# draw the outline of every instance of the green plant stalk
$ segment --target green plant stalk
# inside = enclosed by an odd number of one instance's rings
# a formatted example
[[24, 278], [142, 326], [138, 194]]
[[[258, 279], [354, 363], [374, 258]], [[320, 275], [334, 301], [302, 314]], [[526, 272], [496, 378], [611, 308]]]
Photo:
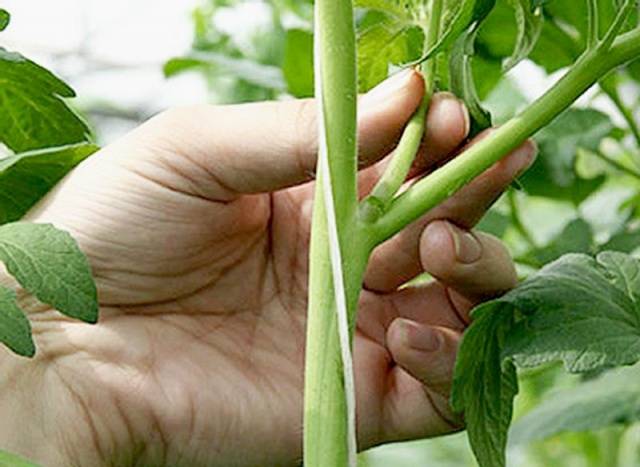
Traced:
[[531, 248], [535, 249], [539, 247], [538, 246], [535, 240], [529, 231], [526, 227], [523, 222], [520, 214], [520, 210], [518, 205], [517, 194], [515, 190], [512, 187], [508, 192], [508, 200], [510, 209], [511, 219], [514, 226], [518, 232]]
[[[305, 379], [304, 440], [304, 467], [347, 466], [349, 457], [347, 439], [348, 433], [347, 413], [340, 346], [333, 290], [325, 207], [322, 195], [318, 194], [316, 198], [313, 220], [313, 228], [310, 253], [310, 267]], [[344, 274], [348, 308], [354, 318], [363, 278], [372, 243], [355, 230], [344, 237], [351, 249], [348, 257], [344, 257]], [[323, 182], [319, 178], [318, 185]]]
[[[354, 20], [351, 0], [316, 0], [316, 54], [320, 65], [319, 96], [322, 100], [324, 135], [329, 162], [339, 245], [349, 245], [349, 255], [342, 254], [342, 267], [351, 335], [363, 275], [373, 243], [362, 237], [356, 221], [358, 203], [356, 185], [357, 162], [356, 133], [356, 65]], [[332, 271], [329, 229], [327, 221], [327, 206], [323, 190], [324, 172], [320, 171], [316, 186], [310, 253], [309, 295], [306, 350], [304, 424], [304, 465], [308, 467], [333, 466], [345, 466], [349, 464], [348, 418]]]
[[371, 226], [372, 233], [380, 243], [390, 238], [409, 224], [454, 194], [461, 188], [526, 141], [530, 137], [553, 120], [599, 80], [613, 69], [635, 58], [640, 56], [640, 28], [618, 38], [610, 49], [597, 48], [584, 54], [567, 74], [543, 96], [531, 105], [522, 113], [445, 165], [420, 181], [392, 202], [387, 213]]
[[632, 110], [623, 102], [615, 85], [609, 79], [605, 79], [600, 82], [600, 87], [602, 90], [609, 98], [618, 110], [626, 122], [635, 139], [637, 145], [640, 149], [640, 126], [636, 120]]
[[636, 179], [636, 180], [640, 180], [640, 173], [633, 169], [628, 167], [621, 163], [609, 157], [599, 150], [588, 153], [593, 155], [605, 163], [609, 165], [615, 169], [628, 175]]
[[[425, 90], [423, 99], [419, 107], [406, 126], [400, 141], [384, 173], [363, 204], [363, 219], [368, 220], [374, 219], [387, 210], [389, 204], [406, 180], [421, 144], [425, 131], [426, 119], [428, 111], [435, 89], [436, 60], [435, 56], [422, 64], [422, 71], [425, 82]], [[425, 50], [429, 50], [437, 44], [439, 38], [441, 17], [443, 8], [443, 0], [433, 0], [425, 42]]]
[[[423, 100], [405, 128], [399, 143], [383, 175], [363, 204], [363, 218], [367, 220], [375, 220], [381, 213], [385, 212], [389, 204], [406, 179], [418, 151], [425, 132], [426, 117], [432, 96], [426, 92]], [[428, 78], [425, 74], [425, 85]]]

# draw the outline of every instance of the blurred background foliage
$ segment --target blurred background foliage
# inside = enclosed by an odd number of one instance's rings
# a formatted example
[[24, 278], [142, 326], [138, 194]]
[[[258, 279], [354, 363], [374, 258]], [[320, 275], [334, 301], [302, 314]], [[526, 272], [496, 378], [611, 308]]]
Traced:
[[[607, 77], [598, 87], [536, 137], [541, 152], [533, 168], [494, 205], [479, 227], [503, 239], [510, 248], [523, 278], [565, 253], [593, 253], [609, 249], [636, 254], [640, 243], [640, 124], [637, 111], [640, 101], [640, 60]], [[188, 75], [205, 84], [210, 102], [222, 104], [271, 99], [305, 98], [313, 95], [312, 28], [312, 0], [200, 0], [191, 16], [193, 38], [190, 50], [165, 62], [162, 72], [170, 81]], [[582, 377], [566, 375], [557, 364], [523, 373], [508, 457], [511, 466], [633, 467], [640, 466], [640, 376], [640, 368], [630, 367]], [[512, 17], [515, 13], [510, 0], [500, 0], [478, 34], [471, 68], [479, 97], [498, 125], [512, 117], [577, 58], [585, 44], [586, 19], [584, 1], [556, 0], [544, 6], [545, 22], [531, 42], [530, 59], [507, 72], [518, 33]], [[359, 42], [359, 84], [363, 93], [421, 53], [421, 30], [382, 13], [359, 9], [357, 15]], [[428, 465], [432, 467], [475, 466], [464, 433], [443, 438], [378, 447], [360, 455], [361, 466], [376, 467]], [[126, 120], [131, 127], [157, 111], [153, 106], [123, 109], [116, 99], [80, 99], [77, 104], [99, 136], [106, 134], [105, 118]], [[605, 25], [615, 14], [612, 1], [603, 1], [598, 3]], [[109, 69], [111, 64], [88, 59], [83, 62]], [[440, 88], [448, 89], [451, 83], [441, 81]]]

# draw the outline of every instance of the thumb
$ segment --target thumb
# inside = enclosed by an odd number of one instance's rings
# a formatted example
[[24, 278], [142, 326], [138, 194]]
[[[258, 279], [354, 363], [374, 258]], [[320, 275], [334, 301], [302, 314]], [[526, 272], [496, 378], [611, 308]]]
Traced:
[[[145, 133], [141, 139], [151, 145], [159, 144], [165, 155], [167, 149], [201, 169], [201, 175], [190, 178], [208, 186], [196, 188], [199, 194], [206, 193], [207, 197], [224, 200], [243, 194], [269, 192], [299, 184], [312, 178], [315, 170], [317, 154], [317, 109], [314, 99], [223, 106], [197, 106], [170, 110], [150, 121], [138, 131]], [[359, 157], [363, 166], [372, 164], [383, 157], [393, 148], [404, 126], [419, 104], [423, 94], [423, 82], [419, 74], [413, 70], [407, 70], [390, 78], [359, 99], [359, 120], [358, 125]], [[181, 161], [171, 160], [172, 166]]]

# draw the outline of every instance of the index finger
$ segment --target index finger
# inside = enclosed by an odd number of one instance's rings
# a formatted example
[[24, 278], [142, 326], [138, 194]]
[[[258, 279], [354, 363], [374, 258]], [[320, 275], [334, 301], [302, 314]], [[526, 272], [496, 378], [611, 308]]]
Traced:
[[[315, 100], [305, 99], [224, 106], [205, 105], [171, 110], [153, 119], [130, 136], [162, 150], [145, 152], [153, 158], [152, 163], [168, 166], [172, 173], [184, 173], [198, 185], [195, 189], [199, 194], [216, 201], [227, 201], [240, 195], [269, 192], [300, 184], [313, 178], [317, 160], [317, 111]], [[408, 70], [390, 78], [359, 99], [358, 137], [360, 163], [364, 166], [372, 164], [386, 155], [398, 139], [404, 126], [420, 103], [424, 92], [424, 82], [420, 74], [413, 70]]]
[[423, 272], [419, 250], [420, 240], [426, 227], [432, 222], [439, 219], [448, 220], [459, 226], [467, 229], [473, 227], [514, 179], [531, 165], [535, 159], [536, 149], [532, 142], [528, 142], [492, 167], [448, 200], [426, 214], [407, 228], [374, 250], [365, 279], [365, 285], [369, 290], [385, 293], [393, 292], [400, 286]]

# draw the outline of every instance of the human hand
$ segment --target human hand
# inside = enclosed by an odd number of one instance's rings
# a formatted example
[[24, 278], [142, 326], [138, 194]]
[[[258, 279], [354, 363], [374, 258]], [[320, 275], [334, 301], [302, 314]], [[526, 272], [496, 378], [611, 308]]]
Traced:
[[[204, 106], [169, 111], [155, 118], [82, 164], [30, 213], [28, 221], [49, 222], [72, 233], [89, 258], [99, 290], [101, 320], [94, 326], [69, 320], [54, 311], [33, 305], [30, 316], [39, 353], [33, 362], [2, 354], [0, 366], [8, 385], [0, 393], [0, 413], [19, 421], [12, 427], [0, 426], [0, 447], [23, 453], [45, 465], [158, 465], [293, 466], [300, 460], [308, 247], [316, 147], [315, 105], [311, 100], [221, 107]], [[443, 434], [460, 428], [460, 421], [448, 408], [448, 396], [457, 345], [473, 305], [516, 285], [515, 269], [504, 247], [489, 235], [468, 232], [509, 183], [533, 161], [535, 149], [527, 143], [452, 198], [375, 251], [365, 279], [354, 346], [360, 448], [385, 442]], [[403, 128], [421, 100], [424, 85], [418, 74], [409, 72], [391, 79], [361, 99], [359, 129], [362, 193], [372, 186]], [[452, 155], [466, 137], [469, 123], [462, 105], [450, 95], [439, 94], [430, 108], [424, 147], [413, 175], [425, 174]], [[425, 270], [439, 280], [430, 284], [400, 289], [401, 285]]]

